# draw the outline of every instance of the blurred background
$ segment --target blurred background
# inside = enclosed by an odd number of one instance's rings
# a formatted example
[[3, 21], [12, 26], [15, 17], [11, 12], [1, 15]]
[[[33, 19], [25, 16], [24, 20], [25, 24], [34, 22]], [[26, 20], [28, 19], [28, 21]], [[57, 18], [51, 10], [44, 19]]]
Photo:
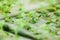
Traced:
[[60, 0], [0, 0], [0, 40], [60, 40]]

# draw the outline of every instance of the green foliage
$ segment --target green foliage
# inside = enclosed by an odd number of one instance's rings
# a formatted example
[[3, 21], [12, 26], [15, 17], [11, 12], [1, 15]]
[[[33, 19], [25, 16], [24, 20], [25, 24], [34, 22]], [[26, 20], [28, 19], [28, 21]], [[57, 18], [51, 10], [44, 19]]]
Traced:
[[[24, 29], [25, 29], [33, 34], [38, 38], [42, 40], [60, 40], [60, 33], [59, 35], [60, 27], [60, 4], [56, 4], [57, 2], [56, 1], [58, 0], [46, 0], [50, 2], [48, 4], [50, 5], [48, 7], [44, 7], [43, 9], [43, 7], [38, 9], [35, 9], [30, 11], [26, 10], [28, 11], [24, 10], [23, 6], [25, 5], [18, 3], [18, 0], [0, 0], [0, 14], [4, 16], [6, 18], [2, 20], [0, 20], [0, 31], [2, 29], [4, 28], [2, 28], [5, 22], [12, 23], [16, 25], [17, 26], [17, 30]], [[18, 10], [19, 14], [13, 17], [11, 17], [7, 14], [11, 14], [11, 11], [10, 11], [12, 8], [13, 7], [16, 5], [20, 6], [19, 7]], [[40, 0], [38, 0], [34, 1], [36, 0], [31, 0], [32, 3], [39, 1], [40, 3]], [[17, 31], [15, 30], [16, 35], [17, 35]], [[54, 38], [57, 36], [59, 38]], [[15, 8], [13, 9], [15, 10]], [[44, 0], [41, 0], [42, 1]], [[16, 11], [14, 11], [14, 12], [15, 12]], [[14, 14], [13, 13], [13, 15], [14, 15]], [[4, 21], [3, 22], [3, 20], [4, 20]]]

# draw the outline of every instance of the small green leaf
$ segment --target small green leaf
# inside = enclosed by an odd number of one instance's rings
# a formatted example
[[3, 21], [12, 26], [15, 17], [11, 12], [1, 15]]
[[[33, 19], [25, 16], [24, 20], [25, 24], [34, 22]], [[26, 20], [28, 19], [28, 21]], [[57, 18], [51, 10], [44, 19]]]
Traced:
[[1, 21], [0, 19], [0, 28], [1, 30], [4, 24], [4, 21], [3, 20]]
[[56, 2], [56, 0], [49, 0], [50, 2], [50, 4], [55, 4]]

